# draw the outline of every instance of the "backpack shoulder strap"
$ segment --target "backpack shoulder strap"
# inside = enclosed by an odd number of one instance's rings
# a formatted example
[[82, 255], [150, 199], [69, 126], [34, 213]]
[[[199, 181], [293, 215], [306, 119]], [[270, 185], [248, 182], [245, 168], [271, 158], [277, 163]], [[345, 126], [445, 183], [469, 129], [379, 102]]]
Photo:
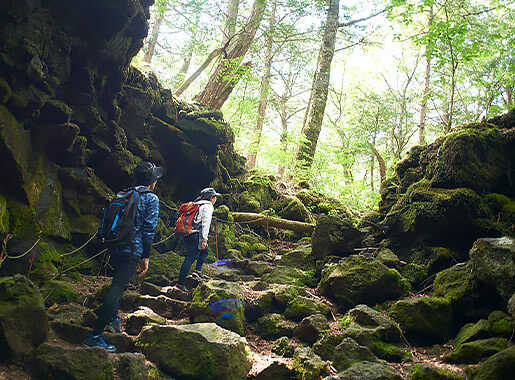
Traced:
[[148, 193], [153, 193], [153, 191], [149, 189], [145, 186], [137, 186], [132, 189], [136, 190], [136, 191], [141, 194]]

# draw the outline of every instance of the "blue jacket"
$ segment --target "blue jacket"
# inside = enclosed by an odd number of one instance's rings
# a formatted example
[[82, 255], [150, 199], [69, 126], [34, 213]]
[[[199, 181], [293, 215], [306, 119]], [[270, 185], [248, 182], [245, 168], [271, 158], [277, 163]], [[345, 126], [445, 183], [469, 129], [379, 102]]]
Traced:
[[147, 258], [150, 256], [150, 252], [158, 220], [159, 212], [159, 199], [156, 194], [150, 192], [141, 194], [137, 208], [135, 219], [133, 234], [133, 238], [131, 244], [124, 247], [119, 248], [119, 253], [131, 253], [142, 258]]

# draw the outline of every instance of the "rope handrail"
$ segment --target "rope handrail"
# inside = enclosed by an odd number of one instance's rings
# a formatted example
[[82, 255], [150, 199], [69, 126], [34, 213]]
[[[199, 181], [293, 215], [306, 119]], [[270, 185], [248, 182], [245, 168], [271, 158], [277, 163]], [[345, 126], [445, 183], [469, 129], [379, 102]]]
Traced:
[[83, 245], [67, 253], [61, 254], [61, 257], [69, 256], [83, 249], [84, 248], [96, 237], [97, 233], [95, 232]]

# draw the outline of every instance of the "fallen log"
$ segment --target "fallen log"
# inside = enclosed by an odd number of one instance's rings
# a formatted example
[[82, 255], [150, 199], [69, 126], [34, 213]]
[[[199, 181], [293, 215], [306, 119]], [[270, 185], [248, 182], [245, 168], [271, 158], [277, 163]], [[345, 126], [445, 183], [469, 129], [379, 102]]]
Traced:
[[315, 228], [315, 224], [289, 220], [255, 213], [237, 212], [233, 212], [234, 221], [239, 223], [254, 224], [266, 227], [273, 227], [281, 229], [290, 230], [296, 232], [306, 233], [311, 234]]

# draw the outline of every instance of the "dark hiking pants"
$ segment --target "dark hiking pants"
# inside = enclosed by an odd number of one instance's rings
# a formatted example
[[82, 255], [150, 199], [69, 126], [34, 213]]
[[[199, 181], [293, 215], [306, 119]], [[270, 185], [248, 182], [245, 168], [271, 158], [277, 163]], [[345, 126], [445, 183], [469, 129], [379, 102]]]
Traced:
[[199, 233], [194, 233], [185, 237], [184, 240], [186, 251], [186, 255], [180, 270], [178, 282], [176, 283], [183, 285], [193, 263], [196, 259], [196, 270], [200, 271], [205, 260], [209, 252], [209, 248], [202, 250], [199, 249]]
[[137, 270], [140, 259], [139, 257], [131, 254], [112, 254], [110, 263], [114, 268], [114, 272], [112, 282], [104, 299], [103, 304], [99, 310], [97, 319], [93, 331], [93, 335], [98, 335], [102, 333], [105, 327], [113, 318], [117, 314], [123, 293]]

